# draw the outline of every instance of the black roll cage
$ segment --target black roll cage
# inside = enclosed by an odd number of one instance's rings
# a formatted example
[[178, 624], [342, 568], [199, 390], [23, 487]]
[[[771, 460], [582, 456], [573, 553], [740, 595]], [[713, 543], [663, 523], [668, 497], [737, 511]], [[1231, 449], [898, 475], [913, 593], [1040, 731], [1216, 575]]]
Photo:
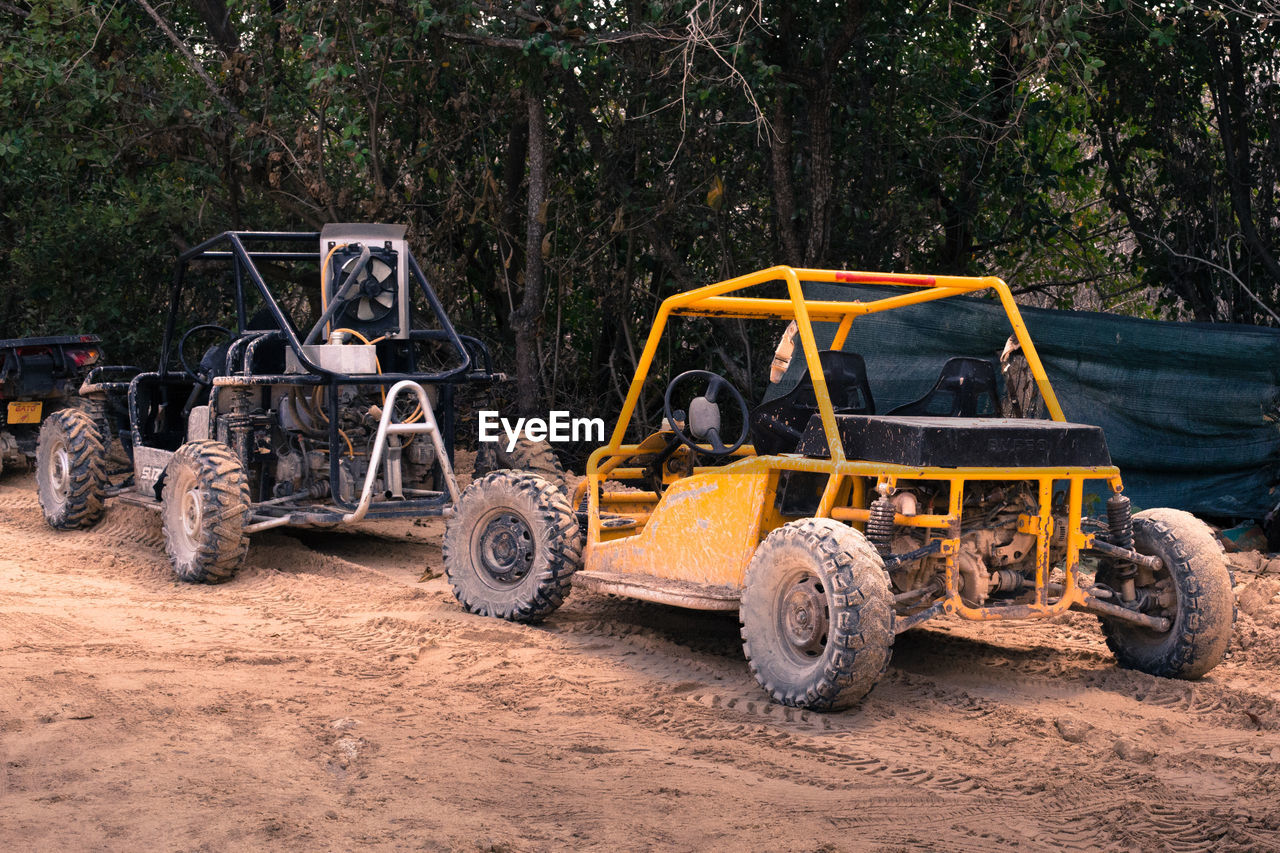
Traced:
[[[429, 383], [447, 382], [466, 373], [472, 364], [472, 355], [462, 337], [457, 333], [432, 288], [410, 252], [407, 257], [410, 275], [419, 285], [440, 327], [436, 330], [411, 333], [411, 339], [426, 340], [442, 338], [452, 345], [461, 360], [460, 364], [452, 369], [431, 373], [414, 373], [346, 374], [321, 368], [306, 357], [302, 344], [256, 266], [255, 261], [290, 261], [324, 263], [319, 246], [321, 232], [268, 232], [226, 231], [180, 254], [170, 295], [170, 305], [161, 349], [159, 371], [166, 378], [179, 306], [187, 269], [192, 262], [203, 260], [229, 260], [233, 262], [238, 329], [239, 335], [244, 335], [248, 320], [245, 303], [245, 275], [256, 288], [282, 332], [286, 343], [308, 373], [341, 382], [370, 381], [381, 384], [407, 379]], [[294, 251], [248, 250], [246, 243], [289, 243], [314, 245], [314, 251]], [[486, 362], [489, 354], [483, 344], [473, 338], [469, 343], [483, 351]], [[230, 249], [214, 249], [225, 242]], [[485, 372], [493, 373], [487, 363]]]
[[[217, 394], [222, 388], [276, 385], [327, 386], [330, 482], [338, 483], [342, 441], [339, 433], [338, 386], [389, 386], [401, 380], [439, 386], [439, 409], [437, 419], [444, 445], [452, 459], [454, 447], [454, 386], [461, 383], [492, 382], [505, 377], [493, 370], [490, 352], [482, 340], [456, 332], [435, 292], [411, 253], [406, 253], [409, 274], [417, 282], [440, 328], [409, 331], [408, 342], [441, 341], [457, 355], [457, 366], [427, 373], [346, 373], [323, 368], [309, 359], [291, 321], [271, 292], [255, 262], [270, 261], [325, 263], [320, 246], [321, 232], [274, 232], [226, 231], [180, 254], [172, 283], [158, 371], [134, 374], [129, 381], [102, 382], [97, 388], [108, 393], [126, 393], [133, 447], [146, 446], [141, 430], [139, 387], [143, 383], [163, 385], [175, 379], [199, 381], [184, 368], [179, 372], [169, 369], [180, 305], [188, 267], [198, 261], [228, 261], [232, 264], [238, 329], [227, 350], [223, 378], [210, 387], [210, 406], [216, 408]], [[264, 374], [251, 372], [254, 350], [266, 340], [283, 340], [305, 373]], [[369, 509], [368, 516], [389, 517], [439, 514], [450, 499], [446, 489], [437, 496], [374, 504]], [[246, 279], [258, 292], [279, 328], [270, 330], [247, 330]], [[254, 513], [268, 517], [300, 512], [299, 508], [276, 501], [259, 501], [253, 505]], [[332, 521], [342, 514], [311, 506], [301, 512], [313, 521]], [[101, 366], [90, 372], [85, 384], [92, 385], [109, 373], [127, 371], [125, 367]], [[338, 509], [351, 512], [357, 504], [342, 500], [335, 488], [329, 496]], [[272, 248], [269, 244], [310, 245], [310, 250]]]

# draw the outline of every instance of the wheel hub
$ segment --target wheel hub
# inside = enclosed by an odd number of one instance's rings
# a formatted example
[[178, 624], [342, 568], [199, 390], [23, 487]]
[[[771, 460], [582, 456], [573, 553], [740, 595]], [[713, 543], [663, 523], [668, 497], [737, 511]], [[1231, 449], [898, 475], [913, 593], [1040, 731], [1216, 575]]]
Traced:
[[51, 479], [51, 484], [54, 494], [60, 502], [65, 502], [70, 490], [70, 475], [71, 463], [68, 451], [65, 443], [59, 442], [54, 448], [51, 457], [52, 464]]
[[193, 488], [182, 494], [181, 517], [183, 530], [188, 538], [194, 540], [197, 536], [202, 524], [202, 507], [199, 492]]
[[534, 557], [534, 543], [530, 528], [522, 519], [513, 513], [503, 512], [491, 519], [482, 530], [479, 543], [480, 562], [485, 571], [494, 579], [503, 583], [514, 584], [527, 575]]
[[784, 593], [780, 610], [780, 633], [793, 649], [803, 655], [812, 657], [821, 653], [829, 630], [829, 618], [825, 594], [816, 578], [810, 576], [797, 581]]
[[194, 559], [200, 546], [203, 517], [203, 493], [194, 477], [184, 470], [179, 470], [173, 482], [166, 487], [165, 524], [167, 544], [175, 561], [185, 562]]

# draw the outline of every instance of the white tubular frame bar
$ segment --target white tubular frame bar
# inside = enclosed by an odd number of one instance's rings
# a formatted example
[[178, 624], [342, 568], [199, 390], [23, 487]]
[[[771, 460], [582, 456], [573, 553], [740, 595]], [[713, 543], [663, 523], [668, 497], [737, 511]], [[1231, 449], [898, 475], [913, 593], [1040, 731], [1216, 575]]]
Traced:
[[[452, 504], [456, 504], [460, 497], [454, 473], [427, 394], [421, 385], [411, 380], [401, 380], [392, 386], [386, 397], [359, 503], [354, 511], [343, 515], [343, 523], [358, 522], [364, 518], [372, 502], [373, 485], [383, 461], [387, 435], [427, 433], [432, 441]], [[412, 389], [416, 394], [423, 413], [423, 421], [416, 423], [391, 423], [398, 396], [407, 389]], [[451, 508], [445, 508], [445, 515], [449, 514]]]
[[[437, 461], [440, 466], [452, 505], [459, 501], [459, 488], [433, 410], [426, 392], [420, 384], [411, 380], [401, 380], [393, 385], [387, 393], [359, 503], [355, 510], [342, 516], [342, 523], [358, 522], [365, 517], [372, 502], [373, 486], [383, 462], [388, 435], [428, 433], [434, 447]], [[407, 389], [412, 389], [417, 396], [423, 415], [422, 421], [415, 423], [393, 423], [392, 418], [397, 399]], [[292, 514], [245, 525], [243, 532], [247, 534], [294, 523]], [[452, 514], [453, 506], [446, 506], [441, 514], [446, 517]]]

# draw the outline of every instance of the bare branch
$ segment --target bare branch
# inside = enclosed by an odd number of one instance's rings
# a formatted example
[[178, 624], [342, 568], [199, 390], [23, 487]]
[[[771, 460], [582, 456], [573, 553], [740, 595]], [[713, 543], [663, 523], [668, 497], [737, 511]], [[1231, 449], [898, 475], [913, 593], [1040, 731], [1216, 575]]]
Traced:
[[145, 0], [135, 0], [148, 14], [171, 42], [180, 52], [193, 72], [200, 78], [214, 98], [219, 101], [233, 119], [240, 122], [245, 121], [238, 109], [222, 92], [188, 47], [177, 35], [165, 19]]
[[1280, 324], [1280, 314], [1278, 314], [1258, 297], [1232, 270], [1208, 259], [1176, 251], [1166, 241], [1155, 235], [1144, 235], [1163, 245], [1167, 252], [1177, 257], [1206, 265], [1225, 273], [1232, 278], [1247, 295], [1265, 312]]
[[458, 32], [446, 31], [442, 33], [445, 38], [458, 42], [503, 49], [523, 50], [528, 43], [526, 40]]
[[111, 16], [119, 4], [119, 0], [115, 0], [100, 21], [91, 45], [70, 65], [63, 78], [64, 85], [70, 79], [72, 74], [85, 58], [96, 48], [102, 32]]
[[701, 50], [709, 51], [716, 61], [727, 69], [723, 77], [715, 79], [743, 92], [751, 108], [759, 137], [766, 138], [771, 135], [770, 125], [749, 83], [720, 44], [736, 47], [742, 43], [747, 26], [754, 20], [758, 26], [763, 19], [760, 0], [744, 15], [742, 24], [736, 36], [727, 35], [721, 24], [727, 8], [735, 8], [726, 3], [717, 4], [716, 0], [697, 0], [688, 13], [683, 43], [678, 50], [678, 61], [682, 68], [679, 96], [675, 102], [681, 105], [680, 128], [681, 134], [680, 141], [666, 164], [668, 168], [674, 163], [682, 147], [687, 128], [685, 107], [689, 85], [695, 76], [694, 63], [697, 53]]
[[1052, 280], [1018, 287], [1011, 290], [1014, 295], [1020, 295], [1041, 292], [1059, 288], [1072, 287], [1080, 285], [1118, 277], [1119, 273], [1104, 272], [1099, 274], [1078, 277], [1073, 279], [1061, 280]]

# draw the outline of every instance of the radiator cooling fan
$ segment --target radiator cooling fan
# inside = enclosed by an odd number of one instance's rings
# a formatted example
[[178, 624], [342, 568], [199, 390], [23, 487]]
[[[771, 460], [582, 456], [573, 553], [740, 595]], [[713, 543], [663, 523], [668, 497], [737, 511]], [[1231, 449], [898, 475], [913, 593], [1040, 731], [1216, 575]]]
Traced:
[[[371, 258], [357, 273], [352, 293], [345, 302], [342, 313], [346, 320], [363, 324], [380, 322], [393, 312], [397, 304], [398, 284], [394, 268], [376, 256]], [[347, 283], [347, 279], [359, 262], [359, 257], [351, 257], [341, 266], [339, 276], [339, 290]]]
[[330, 260], [325, 284], [326, 298], [340, 302], [332, 308], [333, 326], [351, 329], [368, 338], [383, 337], [408, 339], [410, 326], [410, 302], [408, 288], [408, 250], [404, 226], [353, 224], [330, 224], [322, 230], [321, 251]]

